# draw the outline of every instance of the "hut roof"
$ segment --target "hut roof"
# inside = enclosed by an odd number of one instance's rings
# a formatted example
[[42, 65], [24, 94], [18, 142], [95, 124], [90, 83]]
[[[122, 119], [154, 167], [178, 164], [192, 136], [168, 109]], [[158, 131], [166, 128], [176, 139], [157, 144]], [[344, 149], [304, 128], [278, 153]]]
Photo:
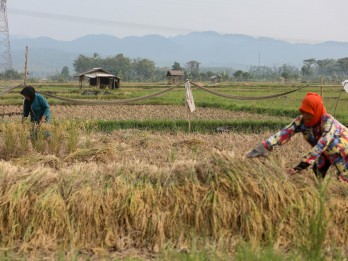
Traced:
[[181, 70], [170, 70], [167, 72], [167, 76], [184, 76], [184, 72]]
[[90, 78], [103, 77], [113, 77], [119, 79], [121, 79], [120, 78], [101, 68], [94, 68], [90, 70], [77, 75], [76, 76], [76, 77], [80, 77], [82, 76]]
[[218, 75], [215, 75], [208, 78], [213, 79], [217, 79], [222, 78], [222, 77]]

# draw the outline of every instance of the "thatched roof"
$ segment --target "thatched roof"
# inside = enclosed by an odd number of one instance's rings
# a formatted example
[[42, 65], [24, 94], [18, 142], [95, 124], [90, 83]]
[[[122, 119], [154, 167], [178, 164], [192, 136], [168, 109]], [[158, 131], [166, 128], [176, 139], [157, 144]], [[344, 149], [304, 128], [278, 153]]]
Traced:
[[120, 78], [101, 68], [94, 68], [90, 70], [77, 75], [74, 77], [82, 77], [95, 78], [100, 77], [111, 78], [115, 78], [120, 79]]
[[171, 70], [167, 71], [167, 76], [184, 76], [184, 72], [181, 70]]

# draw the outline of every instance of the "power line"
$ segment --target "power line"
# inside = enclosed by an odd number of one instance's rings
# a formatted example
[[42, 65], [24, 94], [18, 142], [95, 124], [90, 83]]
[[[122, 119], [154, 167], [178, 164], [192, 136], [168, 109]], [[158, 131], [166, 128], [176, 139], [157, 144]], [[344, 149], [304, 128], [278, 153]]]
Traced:
[[166, 26], [150, 25], [143, 24], [118, 21], [112, 20], [83, 17], [67, 15], [50, 13], [36, 11], [11, 8], [8, 9], [11, 14], [27, 16], [38, 18], [53, 20], [63, 21], [68, 22], [76, 22], [78, 23], [89, 24], [107, 26], [112, 26], [110, 27], [119, 26], [123, 26], [137, 28], [157, 29], [174, 31], [178, 31], [187, 32], [195, 29], [182, 28]]

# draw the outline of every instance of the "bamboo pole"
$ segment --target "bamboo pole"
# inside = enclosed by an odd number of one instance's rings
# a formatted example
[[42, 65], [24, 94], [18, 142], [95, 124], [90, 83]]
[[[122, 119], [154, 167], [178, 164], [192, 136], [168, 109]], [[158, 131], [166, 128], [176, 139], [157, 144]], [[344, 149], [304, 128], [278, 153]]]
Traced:
[[24, 71], [24, 86], [26, 86], [27, 76], [27, 72], [28, 56], [28, 46], [26, 46], [25, 60]]
[[324, 99], [323, 94], [323, 84], [324, 80], [322, 75], [320, 78], [321, 84], [321, 89], [320, 87], [321, 92], [321, 96], [323, 100]]
[[187, 115], [188, 121], [188, 131], [191, 132], [191, 113], [188, 105], [186, 105], [187, 109], [187, 113], [188, 117]]

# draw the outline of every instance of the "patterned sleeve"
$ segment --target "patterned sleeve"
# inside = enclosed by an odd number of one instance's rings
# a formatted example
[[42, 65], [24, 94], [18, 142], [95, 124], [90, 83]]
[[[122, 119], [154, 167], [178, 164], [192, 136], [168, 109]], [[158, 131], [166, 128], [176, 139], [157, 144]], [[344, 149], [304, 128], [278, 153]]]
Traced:
[[292, 136], [300, 131], [300, 125], [302, 117], [299, 115], [287, 126], [283, 129], [277, 133], [268, 138], [267, 140], [263, 141], [263, 144], [267, 150], [272, 150], [273, 147], [277, 145], [282, 145], [288, 142]]
[[307, 163], [311, 163], [315, 161], [327, 148], [331, 142], [334, 137], [336, 129], [335, 125], [333, 121], [333, 118], [330, 117], [325, 120], [322, 126], [322, 135], [315, 146], [310, 150], [308, 154], [304, 156], [305, 157], [301, 160]]

